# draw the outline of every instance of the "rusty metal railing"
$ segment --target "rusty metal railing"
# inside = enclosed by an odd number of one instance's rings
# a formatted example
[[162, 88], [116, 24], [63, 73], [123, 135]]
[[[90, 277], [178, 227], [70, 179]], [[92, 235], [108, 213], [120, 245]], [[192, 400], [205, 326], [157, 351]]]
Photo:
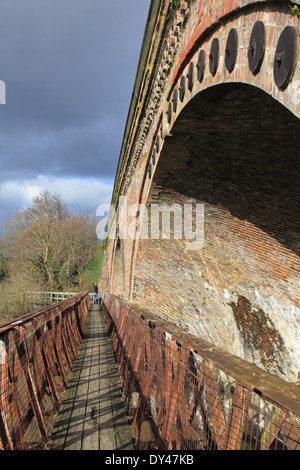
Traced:
[[136, 449], [181, 450], [205, 449], [228, 450], [300, 449], [300, 389], [294, 384], [288, 383], [235, 356], [229, 354], [206, 342], [199, 339], [144, 311], [136, 311], [134, 307], [107, 293], [103, 301], [103, 310], [118, 365], [127, 412], [131, 423], [133, 437]]
[[89, 293], [85, 292], [76, 295], [62, 303], [57, 303], [5, 325], [0, 325], [0, 450], [10, 450], [46, 449], [58, 409], [77, 353], [80, 346], [90, 303]]

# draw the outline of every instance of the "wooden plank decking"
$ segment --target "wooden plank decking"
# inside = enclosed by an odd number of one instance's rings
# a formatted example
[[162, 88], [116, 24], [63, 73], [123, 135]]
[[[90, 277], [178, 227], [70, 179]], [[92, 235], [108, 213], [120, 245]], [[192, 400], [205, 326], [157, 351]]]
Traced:
[[73, 369], [55, 424], [50, 444], [51, 450], [133, 450], [131, 433], [124, 407], [118, 382], [117, 368], [109, 338], [99, 305], [95, 305], [90, 309], [85, 332], [79, 352], [74, 364]]

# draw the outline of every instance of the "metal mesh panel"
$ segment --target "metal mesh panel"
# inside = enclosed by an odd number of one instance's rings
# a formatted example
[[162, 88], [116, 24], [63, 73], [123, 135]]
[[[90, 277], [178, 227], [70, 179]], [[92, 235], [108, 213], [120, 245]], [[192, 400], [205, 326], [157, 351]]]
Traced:
[[300, 417], [281, 404], [263, 395], [251, 385], [218, 367], [215, 361], [211, 361], [197, 353], [190, 345], [181, 343], [172, 335], [152, 321], [147, 320], [132, 309], [129, 305], [106, 293], [103, 309], [120, 374], [127, 412], [131, 423], [135, 449], [194, 450], [202, 449], [221, 450], [229, 450], [300, 449]]
[[72, 366], [80, 345], [88, 312], [90, 301], [87, 293], [82, 293], [61, 304], [55, 304], [48, 308], [5, 326], [0, 329], [0, 449], [9, 450], [38, 449], [47, 448], [48, 439], [52, 429], [54, 417], [58, 410], [60, 403]]

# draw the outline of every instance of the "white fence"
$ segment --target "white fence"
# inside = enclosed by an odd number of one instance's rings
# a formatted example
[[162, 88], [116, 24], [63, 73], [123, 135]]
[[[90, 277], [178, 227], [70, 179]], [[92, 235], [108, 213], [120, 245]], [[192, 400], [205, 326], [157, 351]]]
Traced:
[[[43, 305], [48, 305], [53, 303], [57, 303], [65, 300], [73, 296], [78, 294], [78, 292], [50, 292], [38, 291], [36, 292], [24, 292], [17, 294], [11, 294], [11, 297], [19, 296], [19, 297], [24, 299], [33, 303], [37, 303]], [[93, 300], [93, 293], [89, 293], [91, 301]]]

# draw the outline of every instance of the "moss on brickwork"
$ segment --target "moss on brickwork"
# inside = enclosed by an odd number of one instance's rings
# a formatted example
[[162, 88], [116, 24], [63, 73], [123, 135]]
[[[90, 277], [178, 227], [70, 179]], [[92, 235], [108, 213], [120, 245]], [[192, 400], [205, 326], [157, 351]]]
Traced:
[[276, 329], [272, 321], [261, 308], [257, 308], [253, 307], [248, 299], [243, 296], [239, 296], [236, 303], [232, 302], [229, 304], [232, 308], [233, 314], [245, 343], [245, 348], [251, 353], [258, 353], [258, 354], [263, 365], [268, 369], [272, 367], [273, 370], [275, 363], [280, 370], [278, 358], [283, 349], [283, 341], [280, 334]]

